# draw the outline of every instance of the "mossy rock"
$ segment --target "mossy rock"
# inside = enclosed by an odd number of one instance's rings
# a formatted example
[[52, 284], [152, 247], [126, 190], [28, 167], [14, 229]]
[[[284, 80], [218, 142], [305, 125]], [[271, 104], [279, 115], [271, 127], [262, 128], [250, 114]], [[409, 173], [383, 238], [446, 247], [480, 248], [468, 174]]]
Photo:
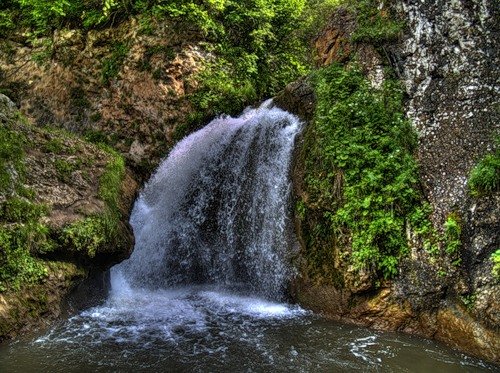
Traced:
[[137, 184], [126, 169], [123, 158], [111, 148], [90, 143], [68, 132], [48, 127], [41, 128], [30, 125], [5, 96], [0, 95], [0, 167], [1, 184], [0, 193], [0, 244], [3, 250], [0, 254], [0, 294], [2, 298], [1, 307], [0, 338], [17, 330], [29, 319], [35, 325], [43, 314], [55, 314], [52, 310], [62, 297], [92, 270], [103, 270], [127, 257], [133, 246], [133, 236], [128, 223], [129, 213], [137, 188]]

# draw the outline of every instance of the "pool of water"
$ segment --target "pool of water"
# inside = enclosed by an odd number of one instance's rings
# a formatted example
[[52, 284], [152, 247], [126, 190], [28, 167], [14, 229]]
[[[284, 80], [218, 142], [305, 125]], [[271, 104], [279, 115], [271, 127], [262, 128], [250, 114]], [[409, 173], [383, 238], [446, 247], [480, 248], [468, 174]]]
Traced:
[[385, 333], [328, 321], [294, 305], [278, 303], [204, 286], [155, 291], [124, 288], [114, 291], [102, 305], [88, 309], [55, 326], [46, 333], [31, 340], [20, 340], [0, 347], [0, 372], [114, 372], [133, 371], [172, 372], [286, 372], [347, 372], [352, 370], [395, 372], [471, 372], [494, 371], [495, 367], [430, 341], [394, 333]]

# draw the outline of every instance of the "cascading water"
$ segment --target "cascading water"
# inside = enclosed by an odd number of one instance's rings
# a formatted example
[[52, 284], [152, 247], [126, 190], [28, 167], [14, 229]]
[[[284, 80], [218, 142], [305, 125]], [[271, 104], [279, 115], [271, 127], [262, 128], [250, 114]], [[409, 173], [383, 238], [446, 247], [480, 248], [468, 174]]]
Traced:
[[224, 117], [216, 119], [202, 129], [181, 141], [163, 162], [145, 187], [133, 210], [131, 221], [136, 239], [136, 246], [130, 259], [113, 268], [111, 273], [115, 284], [117, 278], [133, 287], [156, 289], [189, 284], [213, 284], [259, 295], [275, 300], [281, 300], [292, 271], [290, 264], [293, 244], [293, 235], [288, 217], [290, 193], [289, 166], [295, 137], [300, 129], [298, 118], [277, 108], [268, 108], [265, 103], [261, 108], [249, 110], [238, 118]]
[[290, 263], [294, 253], [294, 240], [289, 218], [290, 183], [288, 177], [294, 139], [300, 128], [298, 120], [286, 112], [265, 106], [249, 111], [239, 118], [219, 118], [178, 144], [145, 187], [135, 205], [131, 220], [136, 238], [136, 246], [131, 258], [111, 269], [111, 293], [103, 304], [81, 312], [32, 342], [13, 344], [0, 350], [0, 372], [172, 371], [179, 372], [299, 371], [413, 371], [415, 360], [423, 371], [453, 372], [465, 367], [465, 371], [480, 371], [490, 369], [486, 365], [437, 346], [431, 342], [332, 323], [310, 314], [299, 307], [284, 303], [287, 284], [293, 274]]

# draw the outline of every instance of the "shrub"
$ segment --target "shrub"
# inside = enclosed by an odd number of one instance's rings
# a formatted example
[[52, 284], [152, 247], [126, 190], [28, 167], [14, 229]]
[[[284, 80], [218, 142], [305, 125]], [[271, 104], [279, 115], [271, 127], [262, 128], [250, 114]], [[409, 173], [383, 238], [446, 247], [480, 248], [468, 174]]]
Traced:
[[495, 153], [486, 155], [473, 169], [469, 178], [469, 186], [472, 196], [479, 196], [489, 194], [500, 191], [500, 152], [498, 149]]
[[[312, 131], [314, 138], [305, 160], [306, 166], [305, 184], [310, 198], [323, 206], [329, 206], [333, 210], [324, 214], [333, 232], [348, 232], [352, 245], [352, 261], [356, 268], [370, 268], [380, 272], [385, 277], [393, 277], [397, 272], [397, 265], [399, 257], [407, 252], [406, 223], [420, 201], [417, 185], [418, 180], [417, 166], [412, 154], [416, 144], [416, 135], [407, 121], [403, 118], [402, 101], [402, 90], [395, 81], [387, 80], [381, 90], [374, 90], [361, 72], [354, 68], [346, 69], [335, 64], [320, 71], [315, 77], [318, 102]], [[338, 174], [342, 175], [344, 189], [340, 198], [335, 196], [338, 192], [333, 187]]]

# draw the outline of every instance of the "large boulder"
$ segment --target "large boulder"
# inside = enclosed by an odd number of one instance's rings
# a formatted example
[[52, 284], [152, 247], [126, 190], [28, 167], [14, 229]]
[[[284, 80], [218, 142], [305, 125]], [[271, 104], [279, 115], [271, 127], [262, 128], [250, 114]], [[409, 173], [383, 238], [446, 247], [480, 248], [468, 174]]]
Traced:
[[0, 254], [0, 340], [26, 329], [43, 325], [59, 315], [64, 298], [80, 283], [91, 274], [104, 271], [112, 265], [128, 257], [135, 241], [127, 220], [138, 185], [125, 166], [122, 157], [105, 147], [89, 143], [63, 130], [34, 127], [19, 113], [15, 105], [5, 96], [0, 94], [0, 139], [2, 150], [0, 154], [0, 243], [2, 247]]

